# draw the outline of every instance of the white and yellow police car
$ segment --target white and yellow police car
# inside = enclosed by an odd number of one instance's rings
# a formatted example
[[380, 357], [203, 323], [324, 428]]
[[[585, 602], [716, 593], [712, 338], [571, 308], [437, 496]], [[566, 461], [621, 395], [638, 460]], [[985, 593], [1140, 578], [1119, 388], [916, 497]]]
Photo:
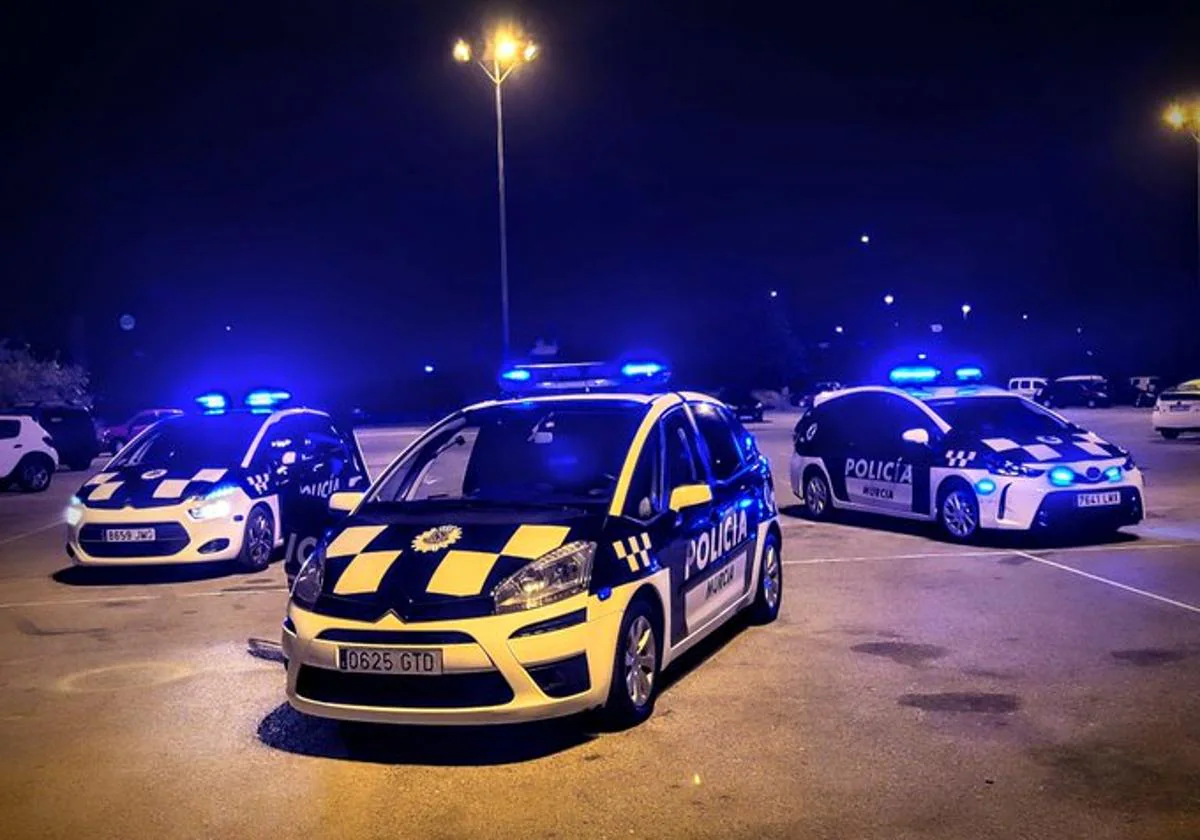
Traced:
[[1181, 433], [1200, 432], [1200, 379], [1193, 379], [1181, 383], [1164, 391], [1158, 396], [1152, 412], [1152, 424], [1154, 429], [1166, 439], [1171, 440], [1178, 438]]
[[341, 434], [326, 413], [304, 408], [280, 408], [290, 395], [282, 391], [260, 390], [246, 396], [247, 409], [230, 411], [228, 396], [213, 392], [199, 398], [203, 412], [165, 417], [140, 432], [78, 490], [67, 508], [67, 554], [81, 566], [118, 566], [207, 562], [234, 560], [247, 569], [263, 569], [281, 547], [291, 556], [305, 556], [332, 521], [327, 501], [334, 491], [367, 486], [367, 474], [356, 441]]
[[1128, 452], [1015, 393], [977, 384], [983, 373], [975, 365], [957, 368], [952, 386], [940, 385], [941, 371], [928, 365], [897, 367], [890, 375], [896, 387], [864, 386], [820, 395], [796, 426], [790, 469], [791, 486], [811, 518], [823, 519], [839, 508], [937, 522], [948, 537], [959, 542], [973, 539], [980, 529], [1027, 530], [1061, 526], [1110, 531], [1142, 520], [1144, 507], [1143, 477]]
[[751, 437], [720, 401], [697, 393], [567, 393], [570, 381], [585, 389], [658, 381], [658, 370], [630, 363], [609, 373], [561, 365], [509, 370], [503, 378], [540, 394], [471, 405], [440, 421], [409, 446], [364, 494], [335, 494], [330, 505], [353, 511], [320, 544], [295, 581], [283, 629], [289, 703], [303, 713], [336, 719], [412, 724], [484, 724], [556, 717], [601, 708], [613, 726], [630, 725], [651, 715], [663, 667], [746, 608], [759, 622], [775, 619], [781, 599], [780, 536], [769, 466]]

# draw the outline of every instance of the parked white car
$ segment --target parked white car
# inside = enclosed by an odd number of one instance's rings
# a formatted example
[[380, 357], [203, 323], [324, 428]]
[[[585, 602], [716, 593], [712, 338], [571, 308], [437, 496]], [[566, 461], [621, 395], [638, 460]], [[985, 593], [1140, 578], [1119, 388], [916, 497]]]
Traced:
[[0, 415], [0, 485], [15, 483], [25, 492], [40, 492], [46, 490], [58, 465], [58, 456], [48, 432], [34, 420], [26, 416], [14, 415]]
[[1168, 440], [1174, 439], [1184, 432], [1200, 432], [1200, 378], [1186, 381], [1164, 391], [1160, 394], [1153, 409], [1152, 420], [1153, 428]]
[[1024, 376], [1011, 378], [1008, 383], [1008, 390], [1021, 396], [1031, 399], [1035, 397], [1046, 385], [1048, 380], [1044, 377]]

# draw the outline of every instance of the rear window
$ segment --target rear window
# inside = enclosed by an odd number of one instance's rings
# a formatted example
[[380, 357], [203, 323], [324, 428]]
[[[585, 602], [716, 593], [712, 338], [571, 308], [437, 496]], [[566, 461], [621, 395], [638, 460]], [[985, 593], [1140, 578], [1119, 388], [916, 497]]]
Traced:
[[0, 440], [15, 438], [19, 436], [20, 428], [20, 421], [13, 419], [4, 419], [0, 421]]

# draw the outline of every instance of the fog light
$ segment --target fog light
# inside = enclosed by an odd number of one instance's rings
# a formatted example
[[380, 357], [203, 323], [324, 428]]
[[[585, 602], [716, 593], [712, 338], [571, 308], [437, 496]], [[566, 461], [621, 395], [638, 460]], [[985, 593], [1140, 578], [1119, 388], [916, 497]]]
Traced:
[[988, 478], [982, 478], [975, 484], [976, 491], [981, 495], [988, 495], [992, 493], [996, 490], [996, 485], [994, 481]]
[[230, 540], [226, 538], [216, 538], [205, 543], [198, 549], [198, 553], [203, 554], [209, 554], [221, 551], [229, 547]]

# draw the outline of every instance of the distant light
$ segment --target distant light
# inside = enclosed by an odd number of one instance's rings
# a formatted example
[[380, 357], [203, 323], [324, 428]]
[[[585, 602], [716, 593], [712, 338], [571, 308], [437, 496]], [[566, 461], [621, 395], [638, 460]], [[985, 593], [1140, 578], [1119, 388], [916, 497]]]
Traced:
[[890, 306], [896, 301], [893, 295], [889, 293], [884, 296], [883, 300], [886, 305]]
[[228, 400], [224, 394], [213, 392], [209, 392], [196, 397], [196, 401], [206, 412], [220, 412], [226, 410], [228, 406]]
[[893, 369], [889, 375], [889, 379], [895, 384], [926, 384], [934, 381], [940, 376], [941, 371], [935, 367], [926, 365], [916, 365], [912, 366], [901, 366]]
[[506, 34], [498, 35], [494, 45], [494, 53], [497, 60], [501, 62], [510, 62], [517, 56], [518, 48], [517, 42], [510, 36]]
[[1023, 313], [1021, 317], [1022, 317], [1022, 320], [1027, 320], [1030, 318], [1029, 317], [1028, 313]]
[[977, 366], [963, 366], [957, 368], [955, 372], [956, 379], [960, 381], [978, 381], [983, 379], [983, 372], [981, 368]]
[[1082, 334], [1083, 330], [1082, 326], [1080, 326], [1076, 328], [1076, 333], [1078, 334]]
[[130, 314], [126, 313], [121, 315], [119, 319], [119, 326], [124, 331], [130, 331], [134, 329], [136, 325], [136, 319]]
[[860, 236], [860, 242], [867, 245], [870, 241], [870, 236], [865, 233]]
[[1070, 486], [1075, 481], [1075, 473], [1070, 468], [1063, 466], [1058, 466], [1051, 469], [1048, 474], [1049, 481], [1053, 485], [1061, 487]]
[[972, 310], [972, 306], [968, 303], [963, 303], [961, 309], [964, 319], [968, 316]]
[[432, 374], [435, 370], [434, 366], [430, 364], [426, 364], [423, 368], [425, 374]]
[[662, 372], [664, 369], [662, 365], [654, 362], [631, 362], [623, 365], [621, 369], [621, 374], [627, 377], [646, 376], [653, 376]]
[[994, 492], [996, 488], [995, 482], [989, 478], [982, 478], [975, 485], [977, 492], [981, 495], [988, 495]]
[[531, 377], [530, 371], [518, 368], [514, 368], [503, 372], [500, 377], [506, 380], [514, 382], [523, 382], [528, 381]]
[[1164, 121], [1171, 127], [1177, 130], [1183, 128], [1187, 121], [1187, 115], [1183, 106], [1178, 103], [1172, 103], [1165, 111], [1163, 117]]
[[772, 289], [771, 291], [770, 289], [769, 296], [772, 298], [777, 298], [778, 294], [777, 290]]
[[1122, 471], [1120, 467], [1116, 466], [1111, 466], [1104, 471], [1104, 475], [1109, 482], [1119, 482], [1121, 479]]
[[931, 332], [936, 334], [943, 332], [943, 325], [940, 323], [931, 323], [930, 328]]
[[842, 325], [837, 325], [834, 329], [835, 333], [839, 334], [843, 334], [844, 333], [844, 329]]
[[927, 353], [922, 352], [917, 354], [917, 359], [923, 361], [927, 359]]
[[465, 40], [460, 39], [454, 43], [452, 54], [455, 60], [461, 63], [465, 63], [471, 60], [471, 49], [469, 45]]
[[291, 393], [283, 390], [265, 389], [258, 389], [248, 393], [245, 399], [245, 403], [248, 407], [255, 408], [267, 408], [272, 407], [291, 398]]
[[227, 332], [231, 332], [232, 329], [232, 325], [226, 324], [223, 329]]
[[523, 50], [523, 59], [527, 62], [533, 61], [538, 55], [540, 51], [540, 47], [534, 43], [528, 43]]

